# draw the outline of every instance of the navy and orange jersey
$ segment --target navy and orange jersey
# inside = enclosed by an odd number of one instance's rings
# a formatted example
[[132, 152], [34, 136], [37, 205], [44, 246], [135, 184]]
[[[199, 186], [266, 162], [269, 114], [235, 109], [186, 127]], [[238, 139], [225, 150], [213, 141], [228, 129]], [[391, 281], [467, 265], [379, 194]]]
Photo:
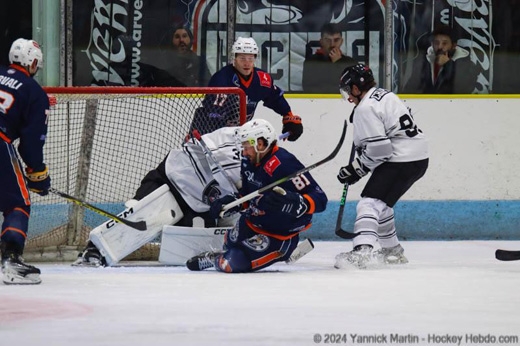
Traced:
[[[260, 209], [257, 204], [262, 196], [251, 200], [245, 213], [241, 217], [246, 217], [246, 222], [254, 231], [283, 240], [288, 239], [309, 228], [311, 224], [313, 213], [324, 211], [328, 201], [327, 196], [311, 175], [307, 172], [278, 185], [285, 190], [299, 193], [307, 200], [309, 207], [307, 213], [298, 218], [280, 211], [265, 211]], [[271, 152], [264, 157], [258, 165], [253, 164], [246, 157], [242, 161], [241, 171], [242, 181], [241, 195], [246, 195], [295, 172], [303, 168], [303, 164], [292, 154], [282, 147], [274, 146]], [[270, 190], [268, 193], [277, 193]]]
[[37, 82], [22, 68], [16, 65], [11, 65], [8, 67], [0, 66], [0, 138], [9, 143], [19, 139], [18, 151], [21, 157], [27, 166], [37, 171], [44, 169], [43, 150], [47, 132], [47, 118], [49, 107], [49, 103], [48, 96]]
[[[247, 97], [247, 121], [252, 119], [259, 102], [262, 101], [263, 105], [271, 109], [282, 116], [287, 115], [291, 110], [290, 106], [283, 95], [284, 91], [275, 85], [270, 74], [262, 70], [255, 67], [249, 80], [246, 81], [231, 64], [224, 67], [213, 75], [209, 82], [208, 87], [239, 87], [244, 91]], [[203, 101], [203, 106], [196, 111], [193, 127], [197, 129], [202, 133], [208, 133], [225, 126], [235, 126], [239, 125], [239, 116], [236, 97], [232, 96], [208, 94]]]

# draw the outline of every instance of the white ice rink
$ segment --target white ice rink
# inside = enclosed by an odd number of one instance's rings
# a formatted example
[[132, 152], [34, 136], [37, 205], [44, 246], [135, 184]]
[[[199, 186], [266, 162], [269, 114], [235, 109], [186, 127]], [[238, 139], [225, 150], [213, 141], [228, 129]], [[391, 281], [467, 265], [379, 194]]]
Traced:
[[[26, 346], [164, 345], [311, 345], [333, 343], [330, 334], [347, 335], [338, 344], [361, 345], [377, 345], [457, 345], [456, 337], [462, 337], [461, 345], [520, 344], [520, 261], [502, 262], [493, 259], [496, 248], [520, 249], [520, 241], [459, 241], [455, 242], [403, 242], [410, 263], [404, 266], [365, 270], [337, 270], [333, 268], [334, 256], [339, 252], [351, 249], [350, 242], [316, 242], [314, 251], [293, 265], [279, 264], [258, 273], [229, 275], [213, 271], [191, 272], [182, 267], [130, 266], [111, 268], [74, 268], [67, 264], [40, 264], [43, 282], [35, 286], [8, 286], [0, 284], [0, 345]], [[371, 337], [373, 342], [360, 343], [360, 336]], [[314, 340], [316, 334], [321, 334], [322, 340]]]

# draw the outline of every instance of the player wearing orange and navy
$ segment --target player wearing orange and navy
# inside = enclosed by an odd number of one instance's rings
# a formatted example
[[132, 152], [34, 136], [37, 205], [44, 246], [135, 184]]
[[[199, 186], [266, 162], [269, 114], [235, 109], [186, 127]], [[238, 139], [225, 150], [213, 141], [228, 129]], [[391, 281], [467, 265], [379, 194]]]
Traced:
[[[223, 254], [202, 254], [189, 260], [186, 266], [191, 270], [201, 270], [215, 266], [218, 271], [233, 273], [257, 271], [278, 262], [287, 260], [298, 244], [299, 234], [310, 227], [313, 213], [325, 211], [328, 200], [324, 192], [308, 172], [287, 181], [249, 201], [234, 228], [226, 234]], [[246, 123], [237, 130], [237, 142], [241, 142], [243, 159], [241, 165], [242, 186], [239, 193], [245, 196], [261, 188], [290, 175], [304, 167], [302, 163], [292, 154], [277, 145], [277, 136], [271, 124], [264, 119], [256, 119]], [[212, 203], [210, 213], [217, 217], [223, 206], [232, 202], [236, 197], [227, 195]], [[228, 215], [238, 211], [240, 206], [228, 211]]]
[[[250, 202], [243, 221], [255, 232], [279, 239], [289, 239], [310, 227], [313, 213], [324, 211], [327, 203], [327, 197], [311, 175], [307, 172], [279, 185], [287, 192], [294, 192], [300, 194], [304, 199], [306, 205], [299, 214], [288, 214], [284, 209], [265, 211], [264, 196], [277, 193], [272, 191], [267, 192], [262, 197], [254, 199]], [[239, 193], [244, 196], [258, 189], [304, 168], [303, 164], [291, 153], [275, 144], [268, 154], [264, 156], [258, 164], [250, 161], [245, 157], [242, 161], [241, 173], [242, 179], [242, 187]]]
[[[2, 268], [5, 283], [15, 283], [32, 284], [40, 282], [38, 269], [19, 261], [19, 257], [23, 251], [27, 234], [31, 203], [29, 194], [29, 190], [43, 195], [47, 194], [50, 187], [50, 180], [43, 156], [43, 149], [47, 132], [47, 117], [49, 109], [49, 100], [47, 95], [40, 86], [32, 77], [42, 65], [42, 53], [37, 43], [31, 40], [19, 39], [13, 43], [9, 55], [11, 65], [7, 67], [0, 67], [0, 166], [0, 184], [1, 188], [0, 199], [0, 211], [3, 212], [4, 220], [1, 231]], [[18, 153], [26, 166], [25, 176], [13, 143], [18, 139]], [[14, 268], [15, 274], [9, 271]]]
[[[247, 121], [252, 119], [259, 102], [282, 116], [283, 128], [282, 133], [291, 132], [287, 140], [296, 141], [304, 131], [300, 117], [292, 113], [291, 108], [283, 95], [284, 91], [275, 85], [270, 74], [254, 66], [258, 53], [258, 47], [254, 39], [239, 37], [235, 42], [232, 49], [233, 63], [224, 67], [213, 75], [209, 82], [208, 87], [239, 87], [244, 91], [247, 97]], [[236, 97], [223, 94], [216, 95], [210, 94], [203, 101], [203, 106], [197, 110], [192, 127], [203, 133], [211, 132], [218, 128], [226, 126], [238, 126], [239, 117], [236, 111], [236, 107], [231, 107], [229, 103], [236, 103]]]
[[[239, 74], [233, 65], [227, 65], [211, 77], [208, 87], [238, 87], [244, 90], [247, 96], [247, 120], [252, 120], [256, 109], [259, 102], [263, 101], [263, 105], [271, 109], [281, 115], [285, 115], [291, 112], [291, 108], [286, 100], [283, 96], [283, 90], [274, 85], [270, 74], [254, 66], [248, 80]], [[213, 105], [217, 96], [211, 95], [212, 98], [205, 100], [207, 106], [210, 107], [210, 103]], [[215, 105], [211, 108], [216, 111], [224, 110], [226, 108]]]

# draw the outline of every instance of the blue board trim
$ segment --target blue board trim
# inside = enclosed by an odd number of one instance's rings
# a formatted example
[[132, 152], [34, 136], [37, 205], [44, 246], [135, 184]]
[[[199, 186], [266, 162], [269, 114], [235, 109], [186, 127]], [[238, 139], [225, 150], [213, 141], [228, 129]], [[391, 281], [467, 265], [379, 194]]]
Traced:
[[[395, 207], [396, 225], [398, 237], [403, 240], [520, 240], [520, 201], [492, 200], [488, 201], [399, 201]], [[67, 220], [68, 206], [64, 204], [32, 206], [29, 233], [30, 238], [64, 224]], [[314, 215], [312, 227], [301, 235], [305, 237], [309, 237], [315, 240], [341, 240], [334, 235], [334, 231], [339, 205], [339, 201], [330, 201], [325, 212]], [[356, 201], [346, 203], [343, 220], [343, 229], [352, 231], [355, 217]], [[94, 227], [102, 223], [107, 219], [86, 209], [85, 219], [88, 226]], [[123, 204], [97, 204], [95, 205], [115, 214], [125, 209]]]
[[[489, 201], [399, 201], [394, 208], [398, 238], [404, 240], [520, 240], [520, 201], [491, 200]], [[336, 240], [341, 239], [334, 235], [334, 229], [340, 202], [330, 201], [326, 211], [315, 215], [313, 225], [306, 235], [312, 239], [321, 240]], [[343, 219], [343, 229], [351, 231], [355, 222], [356, 201], [346, 203]]]

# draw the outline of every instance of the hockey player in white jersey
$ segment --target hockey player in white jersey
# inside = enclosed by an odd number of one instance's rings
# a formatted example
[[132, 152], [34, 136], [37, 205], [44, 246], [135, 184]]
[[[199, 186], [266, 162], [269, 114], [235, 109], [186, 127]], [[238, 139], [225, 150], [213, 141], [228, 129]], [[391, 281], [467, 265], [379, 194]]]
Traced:
[[[362, 63], [346, 68], [340, 77], [340, 92], [343, 98], [356, 105], [350, 119], [354, 129], [353, 140], [357, 155], [351, 159], [351, 163], [340, 169], [337, 178], [341, 183], [350, 185], [354, 184], [371, 171], [371, 175], [361, 194], [361, 199], [357, 205], [357, 215], [354, 228], [353, 250], [336, 256], [335, 268], [350, 266], [364, 268], [373, 263], [407, 263], [403, 248], [398, 241], [394, 220], [394, 205], [414, 183], [424, 175], [428, 166], [428, 149], [426, 137], [417, 126], [408, 108], [393, 92], [377, 87], [371, 69]], [[373, 248], [378, 241], [381, 248], [373, 252]]]
[[[146, 231], [138, 231], [119, 223], [115, 224], [110, 221], [97, 227], [91, 231], [86, 249], [80, 253], [73, 266], [95, 266], [115, 264], [121, 259], [157, 237], [165, 224], [190, 227], [217, 227], [217, 221], [209, 216], [209, 204], [214, 200], [226, 195], [235, 193], [240, 186], [240, 153], [235, 144], [235, 127], [224, 127], [200, 137], [200, 141], [196, 138], [191, 138], [180, 148], [171, 150], [157, 168], [149, 172], [143, 179], [133, 198], [125, 203], [127, 210], [146, 218], [148, 227]], [[170, 215], [170, 209], [176, 212]], [[156, 219], [150, 223], [150, 218]]]

